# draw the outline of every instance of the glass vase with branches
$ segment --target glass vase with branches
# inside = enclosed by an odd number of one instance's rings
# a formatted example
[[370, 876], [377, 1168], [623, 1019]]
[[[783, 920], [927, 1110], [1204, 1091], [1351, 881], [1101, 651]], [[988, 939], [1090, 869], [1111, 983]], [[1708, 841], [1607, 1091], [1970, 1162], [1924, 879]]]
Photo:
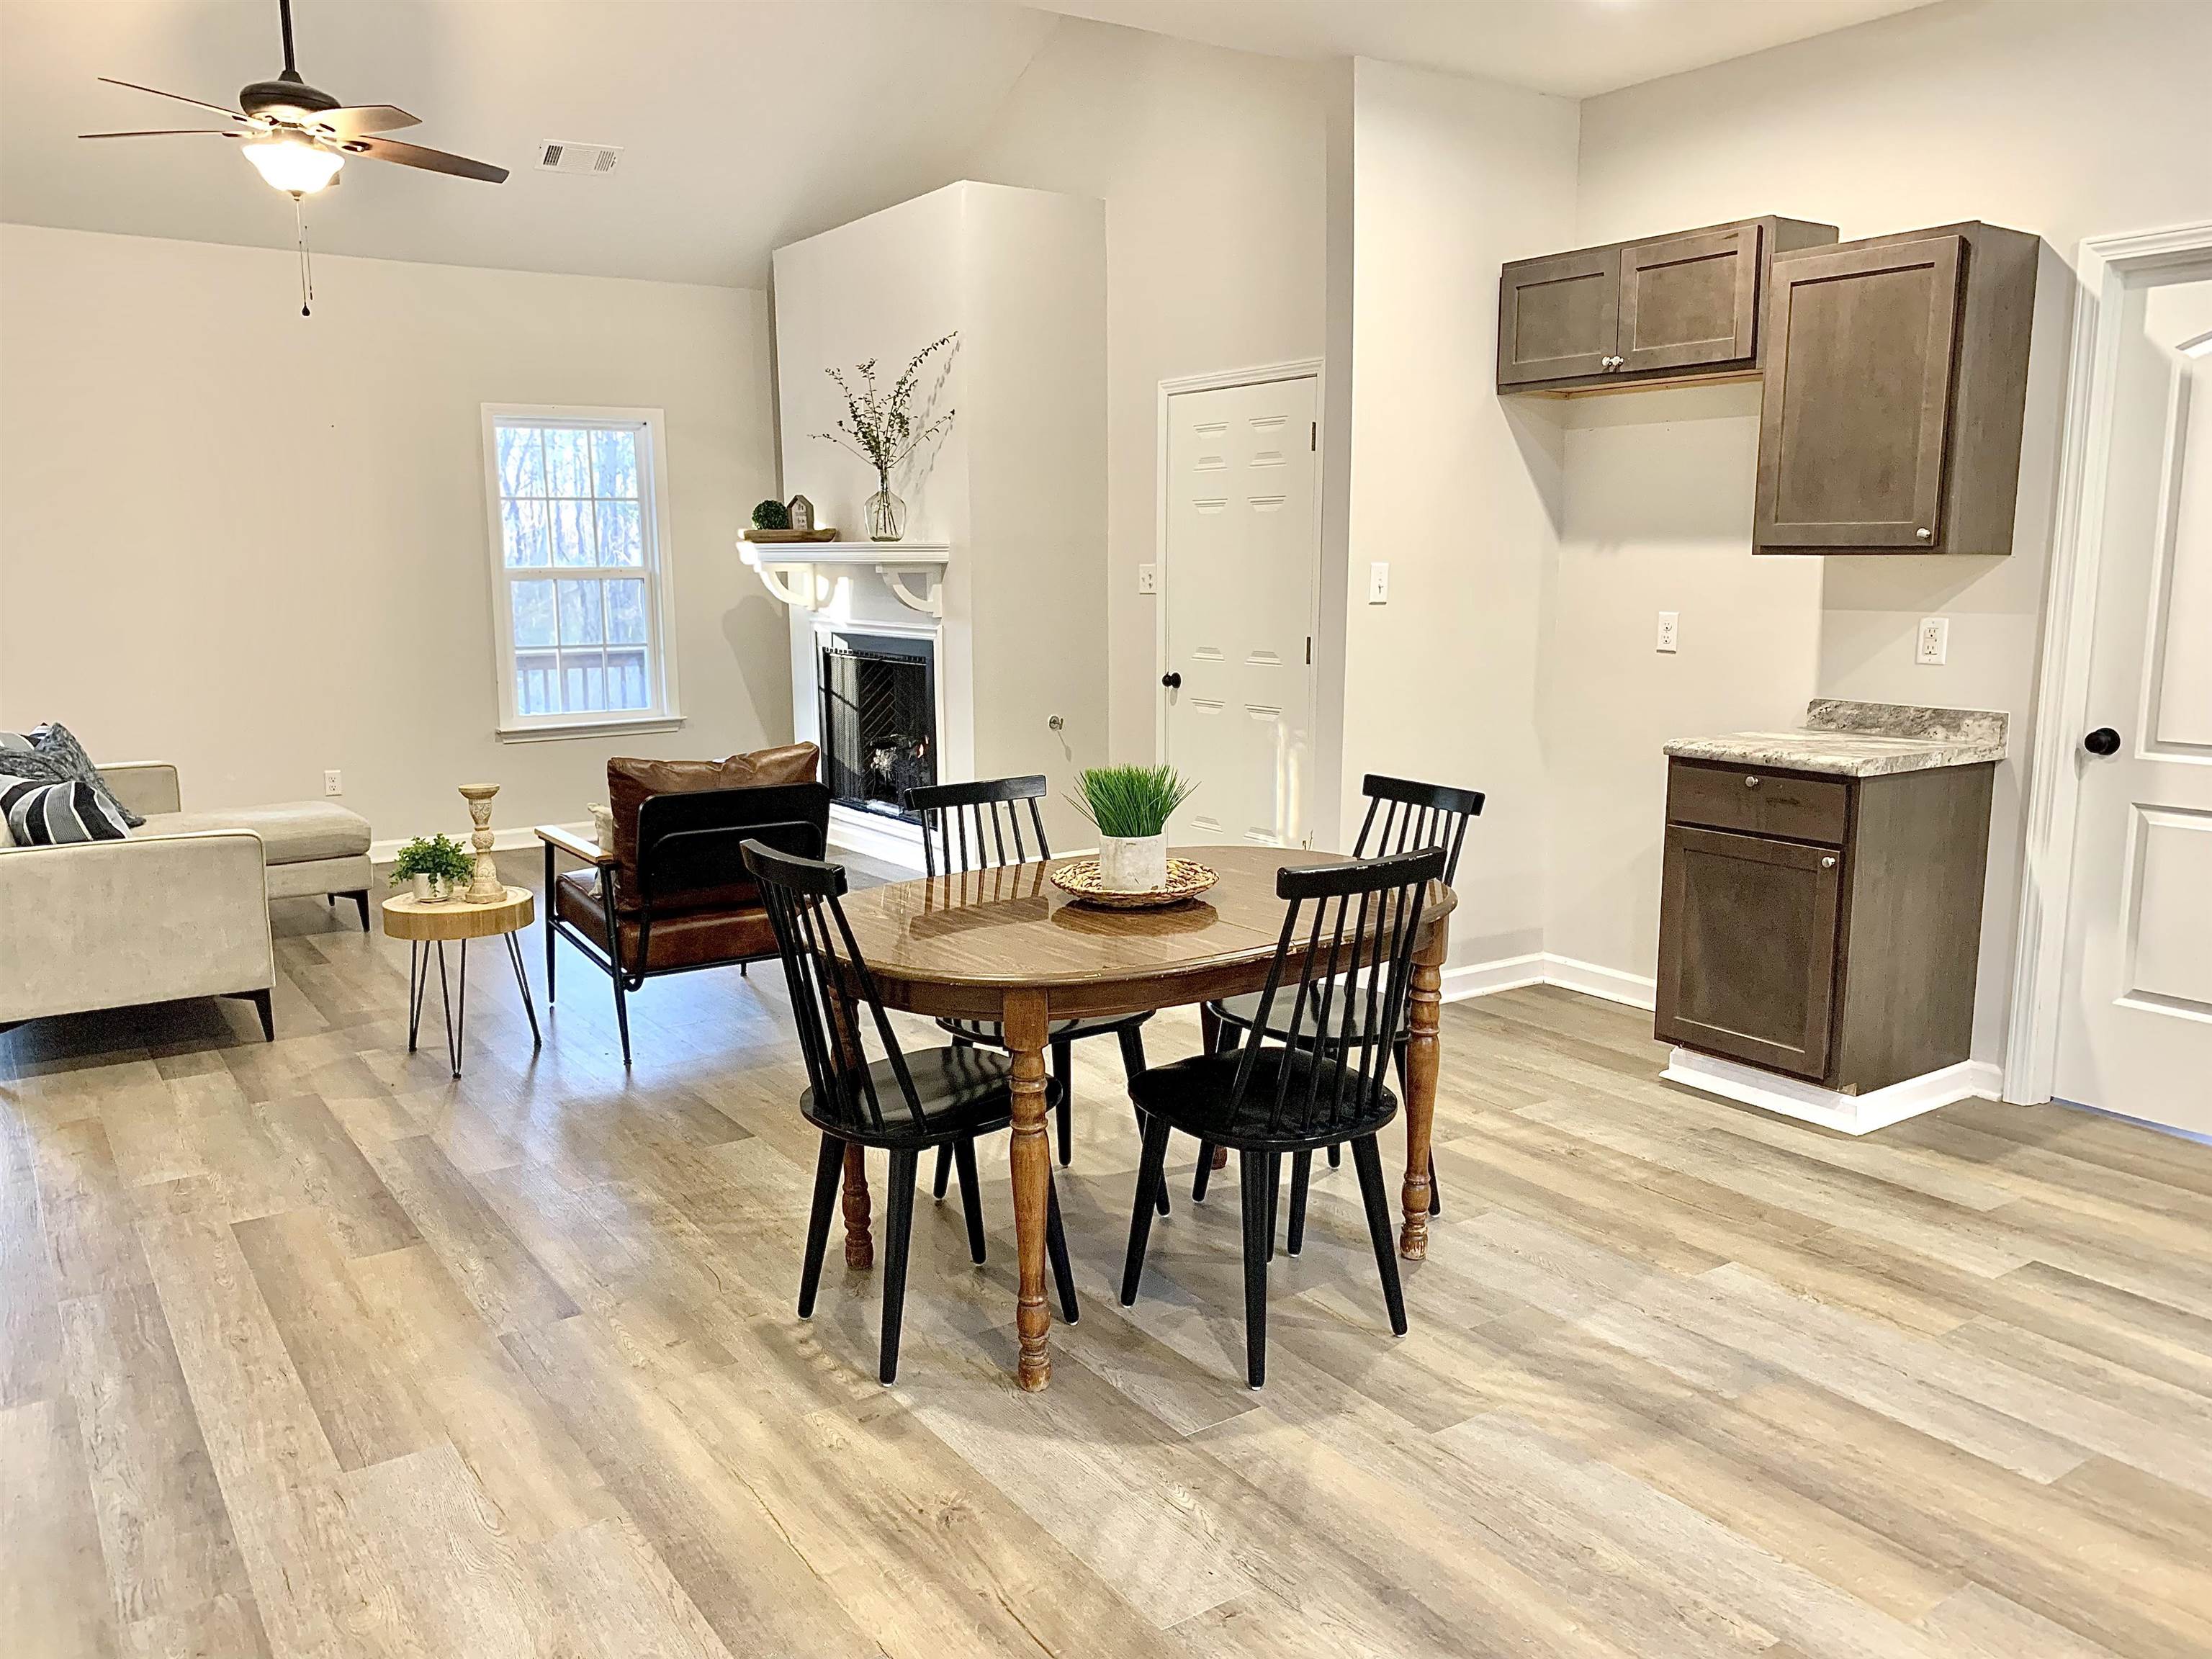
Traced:
[[847, 412], [834, 423], [834, 430], [813, 434], [868, 462], [876, 471], [878, 489], [865, 507], [871, 539], [895, 541], [902, 534], [904, 506], [890, 488], [893, 472], [915, 453], [948, 431], [957, 411], [951, 409], [918, 421], [913, 407], [926, 363], [941, 352], [949, 354], [957, 339], [957, 330], [936, 339], [918, 351], [888, 388], [878, 384], [875, 358], [858, 363], [850, 378], [839, 368], [824, 370], [843, 397]]

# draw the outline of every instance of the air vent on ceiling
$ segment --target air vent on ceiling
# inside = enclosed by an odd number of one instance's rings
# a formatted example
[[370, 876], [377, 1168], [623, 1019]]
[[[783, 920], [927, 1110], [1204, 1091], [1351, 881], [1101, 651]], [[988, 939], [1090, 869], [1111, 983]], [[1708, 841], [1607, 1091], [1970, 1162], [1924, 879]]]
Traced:
[[559, 173], [601, 176], [613, 173], [622, 154], [621, 147], [551, 141], [541, 145], [538, 165], [540, 169]]

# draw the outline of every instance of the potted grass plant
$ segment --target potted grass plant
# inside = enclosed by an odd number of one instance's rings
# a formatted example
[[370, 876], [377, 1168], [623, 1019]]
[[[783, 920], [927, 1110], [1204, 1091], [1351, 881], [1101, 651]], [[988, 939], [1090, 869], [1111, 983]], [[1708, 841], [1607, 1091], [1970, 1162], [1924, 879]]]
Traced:
[[475, 860], [470, 850], [441, 832], [431, 837], [417, 837], [404, 844], [398, 852], [390, 881], [392, 886], [408, 883], [417, 902], [444, 902], [463, 892], [474, 874]]
[[1120, 765], [1085, 769], [1078, 775], [1073, 804], [1097, 830], [1101, 838], [1099, 861], [1102, 884], [1116, 892], [1156, 892], [1167, 884], [1167, 824], [1171, 814], [1192, 794], [1196, 784], [1182, 778], [1172, 766]]

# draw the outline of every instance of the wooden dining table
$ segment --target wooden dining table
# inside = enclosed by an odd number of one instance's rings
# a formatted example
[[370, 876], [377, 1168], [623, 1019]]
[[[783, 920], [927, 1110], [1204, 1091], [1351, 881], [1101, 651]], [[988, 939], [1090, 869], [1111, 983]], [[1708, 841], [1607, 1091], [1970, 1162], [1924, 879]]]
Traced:
[[[1264, 988], [1287, 908], [1274, 890], [1280, 868], [1346, 862], [1341, 854], [1238, 845], [1174, 849], [1218, 872], [1218, 882], [1200, 897], [1168, 908], [1120, 911], [1074, 902], [1049, 879], [1058, 859], [945, 874], [857, 891], [843, 901], [848, 925], [885, 1006], [918, 1014], [1000, 1022], [1013, 1061], [1011, 1164], [1018, 1255], [1018, 1381], [1025, 1390], [1044, 1389], [1051, 1375], [1045, 1258], [1049, 1177], [1045, 1053], [1054, 1021], [1152, 1010], [1256, 992]], [[1440, 987], [1454, 896], [1438, 882], [1427, 896], [1412, 967], [1405, 1113], [1407, 1139], [1399, 1252], [1411, 1261], [1426, 1256], [1430, 1203], [1429, 1157], [1438, 1065]], [[848, 1267], [872, 1266], [871, 1202], [860, 1147], [847, 1149], [842, 1194]]]

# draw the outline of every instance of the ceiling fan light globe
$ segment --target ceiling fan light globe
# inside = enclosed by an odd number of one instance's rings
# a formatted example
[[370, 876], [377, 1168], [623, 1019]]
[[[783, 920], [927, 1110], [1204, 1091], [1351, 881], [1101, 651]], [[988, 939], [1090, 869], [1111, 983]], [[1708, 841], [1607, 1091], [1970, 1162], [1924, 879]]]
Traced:
[[278, 137], [246, 143], [242, 151], [268, 185], [286, 193], [299, 196], [319, 191], [333, 182], [344, 161], [343, 155], [296, 137]]

